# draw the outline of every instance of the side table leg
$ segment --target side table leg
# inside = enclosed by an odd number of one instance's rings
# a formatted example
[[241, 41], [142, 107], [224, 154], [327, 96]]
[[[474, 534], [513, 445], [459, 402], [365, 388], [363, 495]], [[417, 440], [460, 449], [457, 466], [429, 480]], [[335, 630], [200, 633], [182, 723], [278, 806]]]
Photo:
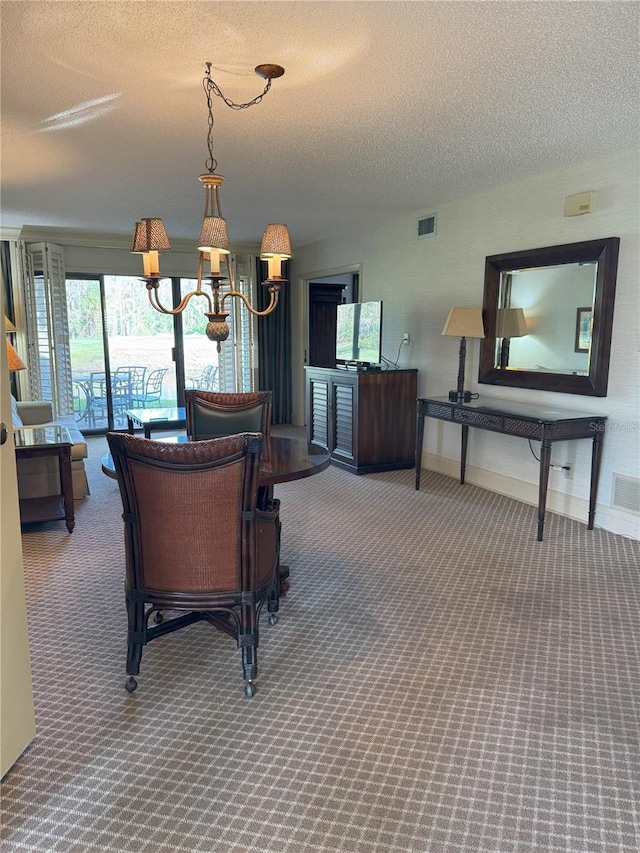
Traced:
[[70, 447], [64, 447], [59, 454], [59, 471], [61, 490], [65, 513], [65, 523], [68, 530], [71, 534], [75, 526], [74, 504], [71, 468], [71, 451]]
[[545, 517], [546, 501], [549, 473], [551, 454], [551, 442], [544, 438], [541, 444], [541, 450], [539, 482], [538, 518], [537, 529], [537, 541], [543, 541], [544, 521]]

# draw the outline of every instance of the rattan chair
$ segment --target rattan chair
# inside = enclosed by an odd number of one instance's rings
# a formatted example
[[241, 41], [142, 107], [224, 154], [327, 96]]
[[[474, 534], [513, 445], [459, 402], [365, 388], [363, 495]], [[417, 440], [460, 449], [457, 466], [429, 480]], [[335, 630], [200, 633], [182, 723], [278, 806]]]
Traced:
[[[172, 444], [148, 440], [121, 433], [109, 433], [107, 437], [117, 476], [124, 511], [126, 562], [126, 604], [128, 616], [127, 691], [136, 690], [143, 648], [150, 641], [202, 619], [234, 637], [241, 651], [246, 696], [254, 696], [257, 671], [258, 621], [265, 601], [274, 625], [279, 602], [278, 563], [279, 541], [278, 501], [263, 509], [257, 509], [258, 476], [262, 437], [256, 434], [242, 434], [206, 441]], [[167, 619], [161, 611], [183, 611]], [[152, 616], [157, 624], [149, 624]]]
[[248, 431], [262, 433], [266, 436], [270, 434], [272, 403], [272, 391], [264, 391], [237, 393], [221, 393], [198, 390], [185, 390], [186, 433], [191, 440], [198, 440]]

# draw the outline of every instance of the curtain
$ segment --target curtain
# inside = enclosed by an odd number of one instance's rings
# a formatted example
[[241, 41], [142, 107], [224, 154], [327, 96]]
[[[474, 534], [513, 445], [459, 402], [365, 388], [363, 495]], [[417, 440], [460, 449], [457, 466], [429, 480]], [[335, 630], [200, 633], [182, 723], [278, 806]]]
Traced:
[[[278, 306], [275, 311], [266, 316], [258, 318], [258, 377], [260, 390], [271, 390], [273, 394], [273, 424], [291, 424], [292, 412], [291, 330], [290, 282], [286, 280], [282, 285]], [[260, 283], [267, 277], [267, 264], [257, 257], [258, 307], [262, 311], [268, 306], [269, 296], [267, 288]], [[288, 279], [291, 264], [287, 260], [283, 265], [283, 276]]]

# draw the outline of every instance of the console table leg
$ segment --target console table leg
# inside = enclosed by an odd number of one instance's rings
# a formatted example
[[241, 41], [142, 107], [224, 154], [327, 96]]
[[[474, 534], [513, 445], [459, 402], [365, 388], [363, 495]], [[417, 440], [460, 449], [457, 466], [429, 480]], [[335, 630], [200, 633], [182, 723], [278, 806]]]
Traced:
[[460, 476], [460, 484], [465, 484], [466, 463], [468, 442], [468, 435], [469, 429], [468, 425], [462, 424], [461, 449]]
[[415, 489], [419, 490], [420, 486], [422, 455], [423, 440], [424, 422], [424, 414], [418, 410], [416, 432], [415, 466]]
[[593, 437], [591, 471], [590, 492], [588, 519], [588, 530], [594, 530], [596, 502], [600, 470], [600, 465], [602, 453], [602, 442], [603, 434], [600, 430], [596, 430]]
[[544, 524], [548, 483], [550, 463], [551, 459], [551, 442], [547, 440], [543, 440], [541, 444], [541, 452], [539, 482], [538, 516], [537, 531], [537, 541], [543, 541]]

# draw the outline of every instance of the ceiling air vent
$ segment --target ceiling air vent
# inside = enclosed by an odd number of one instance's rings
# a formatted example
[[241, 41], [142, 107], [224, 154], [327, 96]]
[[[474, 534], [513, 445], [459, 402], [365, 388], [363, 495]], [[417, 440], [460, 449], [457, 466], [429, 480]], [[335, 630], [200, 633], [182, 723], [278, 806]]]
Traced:
[[434, 236], [436, 232], [437, 213], [418, 219], [418, 236], [423, 237]]

